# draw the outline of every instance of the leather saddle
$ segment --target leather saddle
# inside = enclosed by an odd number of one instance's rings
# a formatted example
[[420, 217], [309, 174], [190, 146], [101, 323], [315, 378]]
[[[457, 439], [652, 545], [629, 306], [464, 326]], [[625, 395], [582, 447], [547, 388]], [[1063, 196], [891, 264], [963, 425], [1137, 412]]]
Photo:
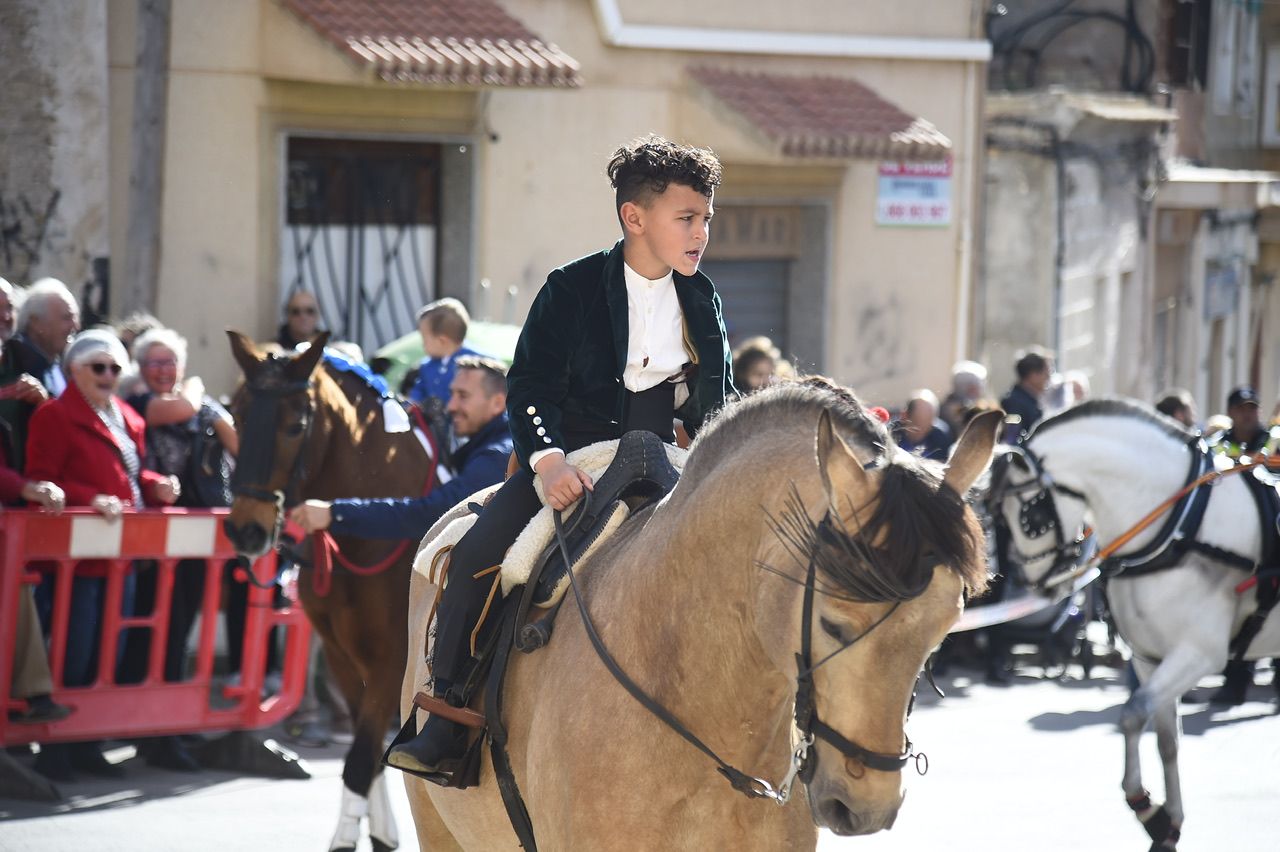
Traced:
[[631, 431], [621, 438], [613, 461], [566, 523], [565, 538], [571, 562], [566, 564], [559, 543], [553, 540], [545, 551], [531, 575], [529, 585], [533, 587], [532, 604], [545, 607], [550, 601], [556, 588], [566, 579], [570, 566], [577, 563], [592, 545], [596, 543], [623, 503], [630, 514], [660, 500], [673, 489], [679, 478], [679, 473], [671, 464], [664, 445], [656, 435], [647, 431]]
[[565, 543], [569, 558], [567, 564], [558, 541], [553, 539], [539, 558], [521, 595], [517, 624], [523, 624], [530, 606], [543, 607], [554, 604], [547, 616], [519, 631], [516, 644], [522, 651], [531, 652], [549, 640], [551, 622], [558, 608], [559, 598], [569, 580], [568, 573], [598, 543], [615, 529], [626, 518], [661, 500], [675, 487], [680, 475], [668, 458], [666, 447], [656, 435], [647, 431], [630, 431], [621, 438], [613, 461], [565, 524]]

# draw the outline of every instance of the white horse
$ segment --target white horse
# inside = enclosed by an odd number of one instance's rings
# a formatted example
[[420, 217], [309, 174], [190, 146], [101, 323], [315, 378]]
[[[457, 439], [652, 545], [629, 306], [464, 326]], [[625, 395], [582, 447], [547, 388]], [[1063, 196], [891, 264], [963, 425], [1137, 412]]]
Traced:
[[[1175, 850], [1184, 815], [1178, 768], [1178, 699], [1205, 676], [1221, 671], [1228, 659], [1230, 641], [1256, 607], [1253, 591], [1238, 593], [1235, 587], [1250, 575], [1243, 565], [1261, 560], [1264, 532], [1254, 498], [1248, 492], [1245, 474], [1229, 475], [1205, 487], [1207, 502], [1193, 547], [1180, 556], [1169, 550], [1165, 557], [1176, 557], [1174, 566], [1145, 573], [1136, 565], [1109, 580], [1108, 595], [1117, 630], [1133, 650], [1133, 662], [1141, 684], [1122, 709], [1120, 725], [1125, 739], [1124, 794], [1153, 840], [1152, 850]], [[1039, 424], [1025, 444], [998, 459], [992, 487], [1032, 583], [1041, 582], [1055, 571], [1084, 522], [1090, 523], [1103, 546], [1119, 537], [1214, 464], [1194, 434], [1142, 404], [1118, 400], [1090, 401]], [[1170, 519], [1197, 514], [1185, 501], [1167, 512], [1116, 552], [1118, 563], [1139, 562], [1171, 540]], [[1140, 734], [1153, 720], [1164, 770], [1166, 803], [1154, 807], [1142, 783], [1138, 749]], [[1280, 655], [1280, 615], [1271, 614], [1248, 649], [1247, 659]]]

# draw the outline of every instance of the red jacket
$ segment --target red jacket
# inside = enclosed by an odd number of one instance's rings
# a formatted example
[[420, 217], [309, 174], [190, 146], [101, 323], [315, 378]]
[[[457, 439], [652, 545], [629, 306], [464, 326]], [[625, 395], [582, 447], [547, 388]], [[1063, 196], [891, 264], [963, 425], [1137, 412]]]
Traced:
[[[109, 429], [72, 383], [59, 398], [44, 403], [35, 411], [30, 422], [26, 451], [27, 461], [25, 475], [29, 480], [49, 480], [65, 490], [67, 506], [88, 506], [98, 494], [114, 495], [127, 505], [132, 505], [132, 492], [122, 454]], [[116, 403], [123, 415], [126, 430], [133, 440], [141, 463], [144, 458], [144, 440], [145, 420], [121, 399], [115, 398]], [[156, 505], [154, 486], [167, 477], [144, 468], [140, 471], [139, 482], [146, 502]]]

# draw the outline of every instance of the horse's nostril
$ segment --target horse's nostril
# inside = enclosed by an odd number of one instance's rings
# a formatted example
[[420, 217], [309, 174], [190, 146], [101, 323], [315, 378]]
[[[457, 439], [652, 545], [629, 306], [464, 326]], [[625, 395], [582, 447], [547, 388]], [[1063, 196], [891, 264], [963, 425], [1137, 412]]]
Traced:
[[856, 814], [851, 811], [840, 799], [832, 797], [821, 803], [820, 810], [825, 826], [837, 835], [846, 836], [858, 834], [863, 832], [861, 821]]
[[265, 552], [268, 540], [268, 532], [259, 523], [251, 521], [243, 525], [237, 525], [228, 518], [223, 523], [225, 534], [238, 552], [245, 555], [257, 556]]

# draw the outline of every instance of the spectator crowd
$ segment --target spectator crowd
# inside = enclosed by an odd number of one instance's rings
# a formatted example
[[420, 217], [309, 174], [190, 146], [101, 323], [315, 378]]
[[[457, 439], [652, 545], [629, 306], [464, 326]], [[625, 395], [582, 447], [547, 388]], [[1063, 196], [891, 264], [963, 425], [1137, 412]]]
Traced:
[[[188, 366], [187, 340], [153, 316], [137, 313], [116, 324], [82, 329], [80, 305], [64, 283], [47, 278], [19, 289], [0, 278], [0, 494], [8, 507], [28, 506], [56, 514], [79, 506], [114, 522], [126, 511], [159, 507], [211, 508], [231, 505], [231, 477], [240, 443], [229, 408], [207, 394], [203, 381]], [[419, 538], [440, 515], [464, 496], [502, 479], [512, 447], [507, 425], [505, 364], [464, 346], [470, 320], [465, 307], [456, 299], [443, 299], [423, 307], [417, 319], [426, 357], [404, 379], [399, 392], [422, 408], [447, 453], [447, 476], [426, 498], [406, 500], [310, 502], [294, 508], [293, 517], [308, 533], [331, 527], [340, 533], [358, 529], [363, 537]], [[77, 709], [53, 699], [59, 688], [93, 686], [107, 670], [116, 684], [138, 684], [147, 677], [152, 631], [138, 627], [125, 630], [114, 660], [105, 667], [100, 659], [107, 583], [105, 561], [87, 559], [74, 565], [60, 682], [55, 685], [47, 652], [58, 593], [54, 572], [29, 565], [43, 577], [36, 586], [22, 585], [10, 694], [18, 703], [7, 710], [10, 724], [43, 724], [65, 718]], [[222, 572], [227, 644], [226, 678], [234, 686], [241, 666], [248, 588], [234, 562], [223, 565], [188, 558], [174, 566], [162, 668], [165, 682], [189, 678], [192, 632], [203, 609], [207, 570]], [[307, 697], [286, 728], [302, 745], [349, 741], [349, 715], [317, 654], [313, 654]], [[102, 742], [44, 743], [33, 767], [53, 781], [68, 782], [83, 774], [118, 778], [126, 770], [104, 756]], [[300, 290], [289, 297], [275, 343], [286, 351], [310, 343], [322, 328], [321, 308], [313, 294]], [[126, 577], [119, 614], [123, 617], [152, 615], [157, 604], [160, 570], [154, 562], [136, 559]], [[197, 737], [165, 736], [136, 740], [136, 751], [148, 764], [188, 773], [202, 768], [193, 753]], [[279, 642], [269, 640], [265, 692], [280, 689]], [[334, 341], [328, 345], [349, 361], [364, 362], [356, 345]]]
[[[199, 508], [228, 506], [238, 441], [233, 415], [207, 391], [188, 361], [187, 341], [152, 315], [134, 314], [116, 325], [81, 329], [81, 309], [65, 284], [47, 277], [22, 290], [0, 279], [0, 494], [7, 507], [27, 505], [52, 513], [79, 506], [114, 521], [126, 510], [168, 506]], [[309, 533], [323, 530], [388, 539], [419, 539], [442, 514], [467, 495], [503, 480], [511, 453], [505, 364], [466, 346], [470, 317], [457, 299], [442, 299], [422, 307], [417, 319], [425, 357], [398, 387], [401, 394], [424, 411], [447, 452], [447, 478], [427, 496], [413, 498], [310, 500], [291, 508], [290, 519]], [[1090, 385], [1084, 374], [1055, 372], [1053, 354], [1035, 347], [1017, 355], [1014, 384], [997, 400], [988, 386], [988, 368], [971, 360], [957, 363], [944, 394], [920, 387], [899, 404], [875, 408], [903, 450], [943, 461], [967, 422], [979, 413], [1001, 407], [1006, 413], [1006, 442], [1021, 443], [1040, 420], [1087, 399]], [[184, 559], [174, 570], [162, 667], [165, 681], [182, 681], [188, 674], [192, 630], [203, 608], [206, 571], [223, 573], [229, 677], [239, 670], [248, 588], [229, 566]], [[74, 708], [58, 703], [45, 649], [57, 590], [52, 572], [45, 572], [39, 585], [22, 587], [10, 694], [26, 703], [8, 714], [12, 723], [37, 724], [65, 718]], [[1224, 413], [1200, 422], [1198, 405], [1185, 390], [1171, 389], [1154, 402], [1159, 412], [1206, 436], [1219, 452], [1232, 458], [1277, 451], [1280, 405], [1264, 419], [1259, 396], [1251, 386], [1231, 390]], [[91, 686], [104, 668], [99, 659], [106, 587], [104, 567], [89, 560], [75, 566], [61, 687]], [[733, 379], [739, 393], [749, 393], [794, 376], [794, 369], [768, 337], [746, 339], [733, 353]], [[124, 770], [104, 757], [100, 743], [45, 744], [34, 767], [55, 781], [69, 781], [79, 773], [118, 777]], [[322, 326], [321, 307], [314, 295], [299, 289], [288, 299], [275, 343], [287, 351], [310, 343]], [[117, 684], [141, 683], [149, 667], [151, 631], [128, 629], [112, 667]], [[121, 615], [149, 615], [157, 604], [159, 568], [139, 560], [127, 577]], [[140, 740], [137, 752], [150, 764], [181, 771], [200, 769], [187, 738], [172, 736]], [[309, 693], [294, 730], [305, 745], [341, 738], [342, 700], [331, 701], [332, 728], [326, 730], [315, 694]], [[1002, 683], [1009, 673], [1008, 651], [990, 638], [987, 677]], [[1230, 672], [1224, 702], [1235, 698], [1251, 671]], [[363, 353], [353, 344], [330, 343], [350, 361], [363, 362]], [[273, 642], [267, 668], [278, 680], [279, 659]]]

